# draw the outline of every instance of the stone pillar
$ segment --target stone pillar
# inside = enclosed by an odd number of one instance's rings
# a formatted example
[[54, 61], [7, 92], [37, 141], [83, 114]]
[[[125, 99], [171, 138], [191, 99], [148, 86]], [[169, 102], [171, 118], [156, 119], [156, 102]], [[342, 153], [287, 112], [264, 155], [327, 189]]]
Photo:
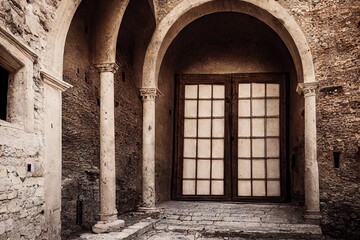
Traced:
[[142, 168], [143, 198], [142, 197], [143, 204], [138, 210], [148, 212], [153, 212], [157, 211], [155, 204], [156, 197], [155, 190], [155, 101], [159, 91], [155, 88], [144, 88], [140, 90], [143, 101], [143, 139], [142, 164], [143, 164]]
[[308, 83], [299, 84], [298, 89], [304, 94], [305, 100], [305, 167], [304, 181], [305, 191], [305, 220], [310, 223], [320, 223], [321, 218], [320, 211], [319, 181], [319, 176], [317, 160], [317, 140], [316, 117], [316, 96], [317, 82], [312, 82]]
[[100, 182], [100, 221], [93, 226], [93, 231], [96, 233], [117, 231], [124, 227], [124, 221], [117, 218], [116, 199], [116, 186], [115, 163], [115, 133], [114, 110], [114, 75], [118, 67], [116, 63], [107, 63], [103, 64], [95, 65], [99, 72], [100, 76]]

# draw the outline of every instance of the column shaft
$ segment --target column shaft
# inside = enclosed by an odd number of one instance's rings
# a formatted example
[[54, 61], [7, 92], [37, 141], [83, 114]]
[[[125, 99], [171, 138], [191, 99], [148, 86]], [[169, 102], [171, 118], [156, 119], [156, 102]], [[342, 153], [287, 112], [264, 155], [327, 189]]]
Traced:
[[103, 221], [113, 220], [117, 219], [117, 213], [115, 199], [116, 201], [116, 183], [115, 181], [116, 177], [115, 172], [115, 136], [114, 113], [114, 72], [101, 72], [100, 75], [100, 125], [100, 220]]
[[148, 89], [141, 89], [141, 95], [143, 98], [143, 149], [142, 153], [143, 163], [142, 169], [143, 177], [143, 204], [141, 209], [145, 211], [151, 211], [156, 210], [155, 205], [156, 198], [155, 189], [155, 101], [157, 94], [157, 88], [150, 88]]

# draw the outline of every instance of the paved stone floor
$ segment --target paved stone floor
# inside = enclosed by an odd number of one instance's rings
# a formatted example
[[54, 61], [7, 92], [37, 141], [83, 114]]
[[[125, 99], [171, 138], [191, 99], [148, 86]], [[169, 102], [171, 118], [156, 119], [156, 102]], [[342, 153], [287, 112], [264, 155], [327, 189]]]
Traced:
[[293, 204], [257, 204], [235, 203], [203, 202], [179, 202], [173, 201], [157, 205], [163, 212], [162, 219], [156, 224], [154, 229], [137, 238], [140, 240], [185, 240], [218, 239], [324, 239], [320, 227], [315, 225], [305, 224], [302, 215], [303, 208]]
[[93, 240], [115, 240], [126, 239], [149, 240], [207, 240], [264, 239], [331, 239], [323, 236], [319, 226], [305, 223], [302, 216], [303, 208], [294, 204], [259, 204], [212, 202], [186, 202], [172, 201], [161, 204], [157, 206], [161, 211], [159, 219], [154, 219], [154, 217], [148, 217], [133, 225], [129, 226], [120, 232], [116, 233], [96, 234], [87, 233], [82, 235], [80, 239]]

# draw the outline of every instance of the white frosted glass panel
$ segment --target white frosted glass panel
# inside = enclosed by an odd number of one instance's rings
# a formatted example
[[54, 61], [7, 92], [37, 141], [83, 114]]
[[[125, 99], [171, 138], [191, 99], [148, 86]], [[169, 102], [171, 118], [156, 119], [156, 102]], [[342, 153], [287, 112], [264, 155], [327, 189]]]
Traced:
[[183, 168], [183, 178], [195, 178], [196, 161], [197, 160], [191, 159], [184, 159]]
[[256, 99], [252, 100], [252, 115], [255, 116], [264, 116], [265, 114], [265, 100], [259, 99]]
[[266, 196], [265, 185], [265, 181], [253, 181], [253, 196]]
[[186, 100], [185, 103], [185, 111], [184, 116], [187, 117], [196, 117], [197, 115], [197, 101], [191, 100]]
[[280, 88], [279, 84], [267, 84], [267, 96], [270, 97], [279, 97], [280, 95]]
[[265, 84], [260, 84], [262, 83], [257, 84], [253, 83], [255, 84], [252, 84], [252, 97], [265, 97]]
[[252, 136], [257, 137], [261, 137], [265, 136], [264, 134], [265, 128], [264, 123], [265, 125], [265, 121], [262, 117], [261, 119], [257, 118], [256, 119], [252, 119]]
[[199, 101], [199, 117], [211, 117], [211, 101], [209, 100], [201, 100], [203, 101]]
[[239, 100], [238, 105], [238, 113], [240, 117], [245, 117], [250, 116], [250, 100]]
[[265, 143], [264, 139], [253, 139], [252, 142], [252, 156], [255, 157], [265, 157]]
[[238, 160], [238, 178], [241, 179], [251, 178], [251, 160]]
[[194, 139], [184, 139], [184, 157], [193, 158], [197, 157], [196, 156], [196, 140]]
[[212, 136], [215, 137], [224, 137], [224, 131], [225, 133], [224, 124], [224, 119], [213, 119], [212, 126]]
[[211, 120], [209, 119], [199, 119], [198, 122], [198, 137], [211, 137]]
[[211, 195], [224, 195], [224, 182], [222, 181], [212, 181], [211, 191]]
[[185, 119], [184, 122], [184, 137], [196, 137], [196, 133], [197, 127], [196, 128], [197, 121], [194, 119]]
[[210, 179], [210, 160], [198, 160], [197, 174], [197, 178], [203, 178]]
[[195, 195], [195, 181], [193, 180], [183, 180], [183, 195]]
[[197, 85], [186, 85], [185, 88], [185, 98], [191, 98], [196, 99], [197, 97]]
[[200, 180], [198, 180], [197, 183], [197, 195], [210, 195], [210, 181]]
[[212, 160], [212, 178], [215, 179], [223, 179], [224, 177], [224, 161], [222, 160]]
[[225, 94], [225, 86], [221, 85], [213, 85], [213, 98], [224, 98]]
[[280, 178], [280, 160], [278, 159], [268, 159], [267, 162], [267, 177], [270, 178]]
[[279, 126], [280, 128], [279, 120], [278, 118], [268, 118], [267, 121], [267, 136], [278, 136], [280, 135]]
[[210, 158], [210, 140], [204, 139], [199, 139], [198, 142], [198, 157], [203, 158]]
[[253, 160], [253, 165], [252, 169], [253, 175], [252, 173], [253, 178], [265, 178], [265, 160]]
[[268, 99], [267, 102], [267, 115], [270, 116], [278, 116], [279, 114], [279, 100], [277, 99]]
[[251, 181], [238, 181], [238, 196], [251, 196]]
[[213, 117], [223, 117], [225, 112], [224, 103], [226, 101], [222, 100], [214, 100], [213, 103]]
[[251, 148], [250, 147], [250, 139], [238, 139], [238, 157], [250, 157], [250, 152]]
[[239, 98], [250, 98], [250, 84], [239, 84]]
[[212, 141], [212, 157], [215, 158], [224, 158], [224, 140], [222, 139], [215, 139], [213, 140]]
[[267, 195], [270, 196], [279, 196], [281, 195], [280, 182], [281, 181], [268, 181], [267, 184]]
[[202, 99], [210, 99], [211, 97], [212, 86], [210, 85], [199, 85], [199, 98]]
[[241, 137], [250, 137], [250, 119], [238, 119], [238, 136]]
[[280, 153], [279, 143], [279, 139], [275, 138], [276, 139], [267, 139], [267, 157], [279, 157]]

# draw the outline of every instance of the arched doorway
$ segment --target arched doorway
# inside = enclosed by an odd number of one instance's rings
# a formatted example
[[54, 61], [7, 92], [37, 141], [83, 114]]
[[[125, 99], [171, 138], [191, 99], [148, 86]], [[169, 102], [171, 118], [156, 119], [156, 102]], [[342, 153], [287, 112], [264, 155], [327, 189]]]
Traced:
[[[287, 157], [280, 157], [281, 153], [287, 150], [286, 140], [288, 136], [282, 137], [286, 132], [286, 121], [281, 117], [289, 114], [285, 111], [274, 121], [285, 122], [275, 127], [281, 130], [278, 136], [270, 136], [274, 138], [278, 137], [275, 145], [270, 146], [267, 142], [274, 139], [267, 139], [266, 132], [275, 130], [266, 128], [266, 124], [262, 127], [265, 131], [261, 137], [250, 133], [245, 142], [239, 127], [225, 128], [225, 126], [240, 126], [239, 121], [240, 115], [235, 116], [233, 111], [225, 111], [224, 115], [230, 115], [228, 119], [239, 118], [224, 126], [222, 143], [223, 149], [221, 157], [213, 157], [211, 146], [215, 140], [206, 136], [195, 136], [195, 141], [189, 141], [193, 136], [186, 140], [185, 134], [191, 134], [186, 130], [189, 120], [195, 120], [197, 126], [206, 126], [199, 123], [202, 117], [199, 111], [199, 104], [205, 99], [200, 99], [200, 92], [188, 99], [185, 95], [198, 91], [202, 88], [214, 89], [218, 83], [209, 83], [208, 79], [204, 82], [200, 81], [190, 84], [179, 85], [182, 92], [177, 92], [178, 104], [175, 108], [171, 108], [172, 101], [175, 100], [171, 91], [175, 85], [171, 86], [172, 77], [174, 73], [184, 73], [174, 71], [171, 61], [173, 56], [172, 45], [185, 29], [201, 18], [206, 18], [211, 14], [220, 12], [241, 13], [255, 18], [273, 32], [279, 38], [274, 42], [280, 42], [284, 45], [280, 48], [288, 52], [288, 59], [284, 61], [291, 65], [285, 72], [290, 73], [290, 95], [294, 95], [292, 104], [297, 106], [297, 113], [290, 117], [295, 127], [296, 121], [305, 121], [305, 126], [295, 134], [305, 133], [304, 143], [302, 149], [305, 153], [305, 157], [302, 161], [305, 166], [304, 180], [305, 189], [304, 194], [307, 213], [313, 216], [319, 213], [318, 176], [316, 157], [316, 144], [313, 144], [316, 139], [315, 113], [314, 108], [315, 104], [314, 91], [316, 85], [311, 54], [304, 35], [294, 19], [275, 1], [270, 1], [259, 3], [255, 1], [215, 1], [206, 0], [180, 4], [160, 22], [149, 46], [145, 60], [142, 88], [143, 94], [147, 99], [144, 103], [143, 144], [143, 156], [144, 168], [143, 183], [146, 187], [143, 191], [143, 200], [147, 208], [154, 207], [155, 199], [154, 168], [156, 159], [157, 171], [163, 172], [171, 167], [163, 163], [169, 160], [169, 150], [177, 149], [174, 160], [181, 163], [176, 163], [172, 166], [181, 170], [174, 172], [176, 184], [181, 187], [175, 186], [176, 192], [175, 196], [184, 197], [188, 199], [194, 198], [199, 199], [199, 195], [211, 196], [213, 182], [224, 187], [220, 190], [215, 190], [217, 197], [229, 195], [233, 196], [225, 199], [233, 199], [235, 195], [239, 197], [249, 197], [255, 199], [259, 197], [274, 195], [283, 199], [288, 194], [286, 185], [281, 179], [288, 177], [286, 165], [289, 161]], [[259, 73], [258, 69], [236, 71], [225, 69], [232, 64], [212, 64], [219, 67], [210, 73], [223, 74], [229, 74], [223, 78], [230, 78], [227, 82], [235, 83], [233, 90], [224, 90], [225, 94], [223, 98], [208, 101], [211, 113], [211, 106], [215, 104], [215, 100], [221, 100], [225, 103], [227, 98], [233, 98], [234, 92], [239, 95], [235, 102], [229, 109], [237, 109], [237, 115], [242, 111], [239, 107], [242, 103], [241, 95], [249, 97], [244, 99], [250, 106], [254, 106], [256, 99], [265, 102], [271, 102], [265, 94], [262, 99], [258, 99], [257, 92], [253, 92], [252, 88], [271, 89], [271, 84], [276, 85], [276, 80], [268, 82], [253, 77], [253, 81], [236, 81], [236, 79], [243, 79], [243, 75], [228, 75], [232, 73]], [[267, 165], [268, 160], [283, 162], [283, 166], [276, 170], [279, 177], [270, 179], [266, 177], [252, 178], [256, 173], [251, 169], [253, 165]], [[308, 88], [309, 92], [305, 99], [305, 120], [296, 119], [301, 108], [301, 99], [295, 96], [295, 90], [298, 83], [306, 83], [299, 86]], [[216, 159], [223, 168], [223, 173], [219, 179], [209, 178], [213, 170], [211, 166]], [[264, 146], [264, 152], [276, 148], [277, 156], [267, 156], [254, 150], [252, 146], [260, 146]], [[241, 164], [250, 165], [248, 172], [251, 176], [241, 179], [240, 168], [234, 172]], [[283, 96], [286, 100], [287, 90], [280, 92], [278, 96], [278, 111], [282, 112], [287, 106], [281, 105]], [[156, 111], [157, 117], [155, 121], [155, 109], [154, 97], [159, 94], [159, 89], [166, 95], [159, 100], [157, 104], [160, 108]], [[193, 107], [188, 107], [193, 113], [193, 119], [187, 119], [185, 115], [187, 111], [186, 100], [193, 101]], [[244, 124], [250, 122], [249, 126], [255, 124], [254, 117], [251, 113], [253, 107], [249, 107], [250, 115], [248, 119], [243, 119]], [[202, 169], [208, 169], [207, 175], [197, 179], [197, 174], [204, 174], [195, 170], [200, 164]], [[177, 122], [176, 126], [172, 125], [172, 113], [181, 118], [182, 123]], [[238, 176], [236, 180], [231, 180], [229, 185], [224, 184], [228, 175]], [[160, 180], [162, 190], [171, 188], [167, 181]], [[282, 61], [269, 58], [270, 62], [266, 66], [271, 66]], [[190, 173], [183, 170], [188, 168], [196, 175], [188, 178], [183, 178]], [[170, 138], [163, 136], [174, 136], [179, 144], [174, 146]], [[225, 140], [235, 137], [229, 133], [238, 131], [237, 140]], [[242, 87], [249, 87], [249, 94], [240, 92]], [[189, 59], [196, 59], [195, 53], [189, 50]], [[198, 195], [197, 188], [198, 184], [208, 190], [201, 190]], [[199, 149], [200, 143], [203, 139], [204, 144], [200, 149], [206, 149], [206, 154]], [[173, 128], [179, 131], [177, 137], [172, 134]], [[266, 175], [269, 169], [265, 166], [262, 174]], [[209, 73], [203, 68], [197, 74]], [[197, 134], [201, 132], [200, 127], [192, 131]], [[249, 155], [240, 155], [250, 148]], [[269, 73], [269, 69], [264, 68], [260, 72]], [[287, 89], [279, 84], [275, 89]], [[265, 116], [264, 119], [257, 121], [264, 123], [269, 116]], [[159, 199], [163, 198], [161, 193], [155, 192]], [[202, 41], [198, 41], [198, 48], [202, 48]], [[231, 160], [225, 160], [229, 155], [233, 156]], [[265, 107], [260, 111], [265, 112], [269, 110]], [[209, 24], [202, 27], [209, 28], [213, 26]], [[217, 61], [213, 59], [206, 59], [213, 63]], [[155, 137], [155, 123], [158, 128]], [[210, 126], [215, 119], [211, 117]], [[175, 64], [182, 64], [177, 59]], [[166, 125], [173, 126], [166, 130]], [[254, 189], [261, 191], [254, 194]], [[286, 80], [278, 80], [286, 84]], [[154, 146], [155, 138], [158, 143]], [[164, 118], [166, 110], [168, 116]], [[182, 105], [179, 99], [184, 100]], [[226, 87], [224, 82], [224, 89], [230, 89]], [[240, 163], [240, 158], [245, 161]], [[201, 69], [201, 63], [197, 69]], [[246, 58], [245, 63], [250, 61]], [[244, 145], [240, 144], [243, 139]], [[204, 34], [206, 40], [208, 35]], [[221, 45], [226, 46], [228, 42]], [[277, 71], [272, 68], [270, 71]], [[253, 144], [256, 139], [257, 144]], [[228, 141], [228, 146], [224, 143]], [[222, 60], [228, 61], [229, 58]], [[234, 151], [237, 147], [238, 152]], [[213, 90], [209, 91], [214, 94]], [[184, 157], [187, 153], [189, 156]], [[271, 183], [267, 180], [274, 181]]]

